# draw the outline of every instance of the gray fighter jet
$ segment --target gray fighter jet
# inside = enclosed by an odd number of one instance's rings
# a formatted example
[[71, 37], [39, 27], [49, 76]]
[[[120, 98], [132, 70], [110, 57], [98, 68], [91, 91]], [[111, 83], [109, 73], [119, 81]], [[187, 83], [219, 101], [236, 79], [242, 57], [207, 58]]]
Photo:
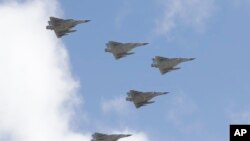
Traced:
[[148, 104], [154, 103], [154, 101], [149, 101], [153, 98], [160, 95], [164, 95], [168, 93], [169, 92], [143, 92], [132, 90], [131, 90], [127, 93], [128, 97], [126, 99], [127, 101], [131, 101], [135, 103], [134, 104], [136, 108], [140, 108], [142, 106], [146, 106]]
[[173, 70], [181, 69], [178, 67], [174, 67], [176, 66], [180, 63], [193, 60], [196, 58], [168, 58], [157, 56], [151, 60], [153, 60], [153, 64], [152, 62], [151, 67], [154, 67], [159, 68], [159, 69], [162, 75], [163, 74], [164, 74]]
[[71, 30], [71, 28], [72, 28], [79, 24], [88, 22], [91, 20], [82, 20], [66, 19], [61, 19], [53, 17], [50, 17], [50, 21], [48, 21], [49, 26], [46, 26], [46, 29], [54, 30], [55, 33], [58, 38], [60, 38], [65, 35], [68, 35], [68, 33], [74, 32], [77, 30]]
[[121, 138], [128, 137], [132, 135], [130, 134], [109, 134], [111, 135], [100, 133], [94, 133], [92, 136], [93, 139], [90, 141], [116, 141], [120, 139]]
[[149, 44], [150, 43], [123, 43], [112, 41], [108, 41], [110, 42], [106, 43], [107, 48], [105, 48], [105, 52], [109, 52], [112, 53], [116, 60], [117, 60], [124, 57], [128, 55], [134, 54], [134, 52], [129, 52], [133, 49], [137, 47], [142, 46]]

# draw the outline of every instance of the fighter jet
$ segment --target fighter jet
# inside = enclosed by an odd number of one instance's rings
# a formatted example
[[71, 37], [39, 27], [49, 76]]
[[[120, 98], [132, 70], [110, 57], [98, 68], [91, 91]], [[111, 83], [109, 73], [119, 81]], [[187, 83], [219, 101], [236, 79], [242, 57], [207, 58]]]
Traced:
[[121, 138], [128, 137], [132, 135], [130, 134], [109, 134], [111, 135], [100, 133], [94, 133], [92, 136], [93, 139], [90, 141], [116, 141], [120, 139]]
[[181, 69], [178, 67], [174, 67], [176, 66], [180, 63], [193, 60], [196, 58], [168, 58], [157, 56], [151, 60], [153, 60], [153, 64], [152, 62], [151, 67], [154, 67], [159, 68], [160, 71], [162, 75], [173, 70]]
[[168, 93], [169, 92], [143, 92], [132, 90], [131, 90], [127, 93], [128, 97], [126, 99], [127, 101], [131, 101], [135, 103], [134, 104], [136, 108], [140, 108], [142, 106], [146, 106], [148, 104], [154, 103], [154, 101], [149, 101], [153, 98], [160, 95], [164, 95]]
[[129, 52], [133, 49], [137, 47], [142, 46], [149, 44], [150, 43], [124, 43], [112, 41], [108, 41], [110, 42], [106, 43], [107, 48], [105, 48], [105, 52], [109, 52], [112, 53], [116, 60], [117, 60], [124, 57], [128, 55], [134, 54], [134, 52]]
[[46, 29], [54, 30], [55, 33], [58, 38], [60, 38], [65, 35], [68, 35], [68, 33], [74, 32], [77, 30], [71, 30], [71, 28], [72, 28], [79, 24], [88, 22], [91, 20], [82, 20], [66, 19], [61, 19], [54, 17], [50, 17], [50, 21], [48, 21], [49, 26], [46, 26]]

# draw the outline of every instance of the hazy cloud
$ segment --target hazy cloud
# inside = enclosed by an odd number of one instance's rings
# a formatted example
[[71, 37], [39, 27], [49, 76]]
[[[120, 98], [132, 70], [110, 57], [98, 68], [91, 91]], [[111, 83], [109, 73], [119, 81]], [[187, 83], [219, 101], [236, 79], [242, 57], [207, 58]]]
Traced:
[[131, 6], [129, 1], [122, 1], [122, 5], [120, 9], [121, 10], [117, 12], [115, 19], [115, 24], [116, 28], [120, 29], [123, 25], [123, 23], [126, 19], [131, 13], [132, 9], [131, 11]]
[[173, 30], [182, 27], [187, 27], [192, 28], [199, 32], [204, 30], [204, 28], [208, 20], [211, 16], [213, 13], [215, 8], [214, 4], [214, 0], [168, 0], [164, 1], [161, 1], [161, 4], [165, 7], [163, 12], [163, 16], [159, 19], [157, 20], [156, 25], [156, 32], [159, 34], [165, 34], [169, 33]]
[[250, 124], [250, 108], [249, 104], [246, 108], [246, 106], [242, 106], [243, 105], [239, 106], [236, 107], [235, 105], [234, 107], [230, 106], [231, 107], [227, 110], [227, 114], [229, 118], [230, 122], [230, 124]]
[[[70, 121], [75, 113], [73, 108], [80, 102], [76, 94], [79, 86], [78, 82], [74, 80], [70, 71], [69, 59], [67, 51], [61, 41], [55, 37], [54, 32], [45, 29], [49, 16], [53, 15], [58, 16], [59, 6], [56, 0], [38, 0], [16, 1], [12, 1], [3, 1], [0, 6], [0, 14], [1, 18], [0, 27], [1, 32], [0, 36], [1, 40], [0, 45], [0, 113], [0, 140], [3, 141], [90, 141], [92, 132], [84, 134], [73, 132], [70, 126]], [[123, 141], [130, 141], [134, 140], [143, 141], [148, 141], [146, 135], [140, 132], [135, 132], [133, 137]]]
[[127, 113], [128, 113], [129, 109], [128, 108], [128, 102], [126, 101], [124, 97], [116, 97], [116, 98], [108, 100], [103, 100], [101, 104], [101, 108], [104, 113], [113, 112], [117, 113], [118, 114], [123, 115]]
[[234, 6], [238, 7], [247, 6], [245, 5], [249, 6], [250, 4], [250, 0], [233, 0], [231, 1]]
[[180, 94], [175, 96], [175, 97], [168, 105], [169, 108], [167, 110], [167, 121], [168, 121], [173, 124], [178, 126], [183, 124], [185, 121], [185, 119], [193, 115], [198, 109], [197, 105], [186, 95], [182, 92]]
[[84, 135], [72, 132], [70, 128], [69, 122], [71, 118], [72, 110], [70, 107], [74, 101], [78, 83], [72, 78], [69, 67], [67, 51], [64, 49], [64, 45], [55, 37], [54, 33], [45, 29], [49, 15], [55, 15], [57, 8], [57, 1], [35, 0], [37, 1], [26, 1], [25, 3], [12, 1], [10, 3], [5, 2], [0, 5], [0, 14], [1, 18], [0, 27], [1, 32], [0, 36], [1, 40], [0, 45], [0, 94], [0, 135], [4, 140], [21, 141], [53, 141], [57, 140], [64, 141], [89, 141], [89, 135]]
[[198, 112], [199, 110], [198, 106], [185, 92], [181, 91], [171, 100], [171, 101], [168, 105], [166, 117], [168, 123], [179, 131], [181, 134], [190, 138], [191, 136], [188, 135], [192, 134], [192, 137], [200, 138], [204, 136], [202, 135], [205, 135], [205, 123], [196, 118], [198, 116]]

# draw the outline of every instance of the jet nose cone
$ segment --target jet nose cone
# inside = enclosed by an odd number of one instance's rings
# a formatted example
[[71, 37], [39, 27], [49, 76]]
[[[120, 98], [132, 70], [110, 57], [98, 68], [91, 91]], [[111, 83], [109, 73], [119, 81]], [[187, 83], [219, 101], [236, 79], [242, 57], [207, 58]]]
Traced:
[[85, 20], [85, 22], [90, 22], [92, 20]]
[[142, 45], [148, 45], [150, 43], [142, 43]]
[[127, 134], [126, 137], [133, 136], [131, 134]]
[[75, 21], [75, 23], [80, 24], [86, 22], [83, 20], [77, 20], [79, 21]]
[[161, 94], [168, 94], [170, 92], [164, 92]]
[[195, 58], [190, 58], [190, 60], [195, 60]]

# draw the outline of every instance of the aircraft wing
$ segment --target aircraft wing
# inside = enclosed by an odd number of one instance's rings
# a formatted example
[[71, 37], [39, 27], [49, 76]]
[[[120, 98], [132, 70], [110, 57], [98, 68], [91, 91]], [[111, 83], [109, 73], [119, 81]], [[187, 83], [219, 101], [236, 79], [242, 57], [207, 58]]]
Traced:
[[117, 45], [119, 45], [122, 44], [117, 42], [111, 41], [109, 41], [110, 46], [109, 46], [111, 50], [112, 53], [116, 59], [119, 59], [125, 56], [126, 55], [126, 51], [124, 51], [123, 47]]
[[135, 102], [134, 100], [134, 104], [136, 108], [140, 108], [140, 107], [145, 105], [147, 103], [145, 102]]
[[160, 68], [159, 69], [162, 75], [163, 74], [164, 74], [172, 70], [173, 69], [166, 68], [168, 69], [164, 68], [166, 69]]
[[111, 49], [111, 51], [113, 55], [116, 59], [119, 59], [125, 56], [126, 54], [126, 52], [124, 52], [123, 48], [119, 47], [116, 47], [112, 46]]
[[148, 104], [154, 103], [154, 101], [152, 101], [146, 100], [146, 101], [135, 103], [134, 103], [137, 109], [138, 108], [142, 106], [144, 106]]
[[165, 68], [163, 69], [159, 68], [159, 69], [162, 75], [163, 74], [164, 74], [171, 71], [180, 69], [181, 68], [177, 68], [171, 67], [173, 68]]
[[65, 36], [65, 32], [54, 29], [55, 35], [56, 33], [57, 38], [61, 38], [64, 34]]
[[112, 53], [115, 58], [115, 59], [119, 59], [123, 57], [124, 57], [125, 54], [119, 53], [121, 54], [113, 53]]
[[60, 24], [60, 23], [64, 21], [63, 19], [52, 17], [50, 17], [50, 21], [51, 25], [55, 26]]

